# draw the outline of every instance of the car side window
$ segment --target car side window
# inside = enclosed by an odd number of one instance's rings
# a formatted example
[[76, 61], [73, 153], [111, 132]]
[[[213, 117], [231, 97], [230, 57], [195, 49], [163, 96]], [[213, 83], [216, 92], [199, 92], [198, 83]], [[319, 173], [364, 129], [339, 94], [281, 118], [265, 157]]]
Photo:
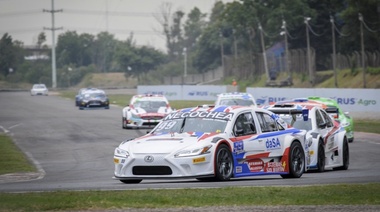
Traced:
[[320, 110], [320, 111], [323, 116], [325, 120], [326, 126], [329, 127], [333, 127], [333, 124], [329, 115], [324, 111]]
[[324, 121], [321, 114], [317, 111], [316, 112], [316, 119], [317, 127], [320, 128], [322, 127], [320, 126], [325, 126], [323, 125]]
[[249, 113], [246, 113], [240, 114], [236, 120], [233, 130], [235, 136], [240, 136], [254, 134], [256, 133], [256, 128], [254, 124], [253, 118], [251, 113], [247, 112]]
[[262, 131], [263, 132], [267, 132], [278, 131], [277, 125], [276, 122], [269, 114], [258, 112], [257, 115]]

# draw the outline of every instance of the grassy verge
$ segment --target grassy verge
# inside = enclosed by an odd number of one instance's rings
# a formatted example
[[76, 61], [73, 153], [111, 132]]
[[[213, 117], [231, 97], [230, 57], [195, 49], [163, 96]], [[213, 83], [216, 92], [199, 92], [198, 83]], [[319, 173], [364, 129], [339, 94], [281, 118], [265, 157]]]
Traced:
[[31, 164], [23, 153], [24, 152], [20, 151], [18, 147], [13, 143], [11, 138], [5, 135], [0, 133], [0, 175], [3, 174], [18, 172], [32, 172], [36, 171], [35, 167]]
[[223, 206], [233, 206], [235, 205], [244, 206], [307, 205], [380, 205], [380, 184], [359, 184], [349, 185], [344, 184], [338, 185], [291, 187], [234, 187], [202, 189], [180, 189], [138, 190], [116, 191], [66, 191], [39, 193], [0, 193], [0, 211], [35, 211], [58, 210], [94, 210], [138, 208], [169, 208], [192, 207]]

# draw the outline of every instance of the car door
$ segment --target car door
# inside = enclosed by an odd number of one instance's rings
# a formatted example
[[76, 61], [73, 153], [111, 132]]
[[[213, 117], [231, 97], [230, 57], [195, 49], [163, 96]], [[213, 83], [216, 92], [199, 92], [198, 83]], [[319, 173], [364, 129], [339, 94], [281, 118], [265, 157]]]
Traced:
[[260, 134], [257, 139], [258, 143], [262, 144], [260, 146], [263, 150], [263, 151], [268, 153], [272, 156], [277, 156], [282, 155], [285, 147], [284, 146], [286, 135], [287, 135], [286, 130], [283, 129], [271, 115], [271, 114], [263, 112], [256, 112], [256, 114], [260, 128], [261, 133], [259, 132]]
[[318, 111], [321, 115], [324, 121], [324, 129], [322, 129], [323, 133], [323, 136], [325, 144], [326, 150], [329, 150], [335, 147], [336, 146], [335, 142], [334, 131], [334, 124], [331, 118], [324, 110], [320, 109], [318, 109]]

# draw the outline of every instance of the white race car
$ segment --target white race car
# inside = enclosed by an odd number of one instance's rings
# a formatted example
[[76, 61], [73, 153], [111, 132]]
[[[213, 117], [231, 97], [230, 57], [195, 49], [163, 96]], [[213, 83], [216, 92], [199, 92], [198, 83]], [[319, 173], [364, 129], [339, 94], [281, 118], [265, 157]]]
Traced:
[[34, 84], [31, 90], [30, 91], [31, 96], [40, 95], [48, 96], [48, 91], [49, 93], [48, 89], [45, 84]]
[[141, 137], [124, 141], [114, 150], [114, 161], [115, 167], [114, 178], [124, 183], [138, 183], [145, 179], [190, 178], [195, 178], [199, 180], [210, 180], [225, 181], [231, 178], [266, 175], [280, 175], [284, 178], [300, 178], [306, 169], [305, 140], [306, 131], [287, 127], [286, 123], [275, 114], [267, 110], [244, 106], [199, 106], [194, 108], [181, 109], [168, 114], [151, 132]]
[[285, 120], [292, 127], [307, 130], [306, 140], [309, 146], [307, 154], [308, 158], [307, 165], [309, 170], [317, 170], [318, 172], [322, 172], [326, 169], [331, 168], [335, 170], [347, 170], [349, 166], [349, 150], [348, 141], [344, 127], [342, 126], [330, 116], [327, 112], [336, 113], [336, 108], [329, 108], [323, 104], [300, 99], [296, 100], [278, 102], [273, 105], [268, 107], [267, 109], [277, 114], [282, 114], [281, 118]]
[[122, 128], [125, 129], [145, 127], [153, 127], [157, 125], [168, 113], [172, 112], [172, 109], [166, 97], [162, 95], [153, 95], [147, 94], [145, 95], [135, 95], [132, 97], [128, 106], [123, 108], [122, 113]]
[[237, 92], [232, 92], [230, 93], [222, 93], [218, 95], [216, 100], [215, 103], [216, 106], [221, 105], [226, 105], [231, 106], [235, 105], [246, 106], [251, 106], [255, 107], [257, 106], [256, 102], [254, 98], [251, 94], [247, 93]]

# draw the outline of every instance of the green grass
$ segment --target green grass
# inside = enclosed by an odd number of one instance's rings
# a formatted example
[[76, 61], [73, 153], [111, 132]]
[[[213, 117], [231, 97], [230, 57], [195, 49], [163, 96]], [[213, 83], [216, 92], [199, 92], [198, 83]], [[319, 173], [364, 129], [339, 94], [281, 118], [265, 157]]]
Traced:
[[380, 121], [378, 120], [368, 120], [358, 119], [354, 119], [354, 133], [355, 131], [360, 132], [379, 133], [380, 125]]
[[18, 172], [32, 172], [36, 171], [36, 168], [29, 162], [27, 158], [12, 141], [12, 140], [9, 136], [0, 133], [0, 175], [3, 174]]
[[219, 188], [197, 189], [159, 189], [137, 190], [113, 191], [65, 191], [49, 192], [27, 193], [0, 193], [0, 211], [25, 211], [90, 210], [94, 210], [138, 208], [167, 208], [221, 206], [233, 206], [235, 205], [244, 206], [307, 205], [380, 205], [380, 183], [373, 183], [371, 184], [350, 184], [315, 186], [285, 187], [235, 187]]

